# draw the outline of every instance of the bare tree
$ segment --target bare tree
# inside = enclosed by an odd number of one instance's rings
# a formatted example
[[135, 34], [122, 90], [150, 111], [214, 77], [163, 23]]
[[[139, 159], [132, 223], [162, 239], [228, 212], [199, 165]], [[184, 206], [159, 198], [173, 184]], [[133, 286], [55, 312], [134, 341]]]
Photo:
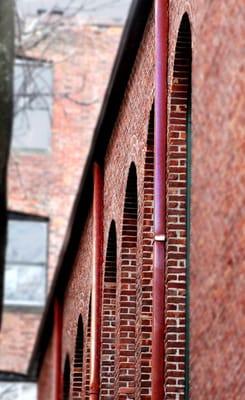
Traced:
[[[37, 71], [49, 59], [48, 55], [55, 43], [64, 39], [63, 34], [64, 30], [72, 26], [75, 18], [90, 12], [98, 11], [105, 7], [109, 7], [116, 4], [120, 4], [121, 0], [101, 0], [99, 3], [95, 1], [93, 2], [86, 0], [68, 0], [62, 8], [59, 5], [59, 0], [53, 6], [46, 10], [39, 9], [35, 16], [29, 17], [22, 15], [16, 3], [15, 12], [16, 38], [16, 56], [22, 58], [31, 58], [38, 48], [39, 66], [35, 61], [35, 68], [33, 63], [26, 63], [21, 87], [19, 89], [21, 95], [27, 91], [30, 85], [34, 85], [36, 89], [32, 91], [32, 96], [28, 96], [29, 104], [18, 104], [18, 101], [15, 102], [15, 113], [22, 111], [28, 105], [33, 102], [38, 98], [42, 100], [44, 107], [48, 92], [53, 98], [61, 97], [82, 106], [90, 105], [99, 99], [85, 99], [81, 96], [79, 100], [73, 93], [68, 91], [60, 93], [53, 91], [49, 84]], [[75, 56], [72, 51], [68, 53], [66, 47], [64, 53], [60, 55], [60, 59], [55, 63], [62, 63]], [[46, 89], [41, 92], [36, 82], [37, 78], [41, 78]], [[81, 85], [76, 91], [82, 93], [84, 85], [84, 77], [81, 77]]]

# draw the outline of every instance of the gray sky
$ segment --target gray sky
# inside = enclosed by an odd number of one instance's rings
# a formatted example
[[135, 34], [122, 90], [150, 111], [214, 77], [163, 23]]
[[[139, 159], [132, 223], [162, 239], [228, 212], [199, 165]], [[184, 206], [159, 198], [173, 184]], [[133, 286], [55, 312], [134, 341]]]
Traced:
[[124, 23], [127, 15], [131, 0], [16, 0], [17, 4], [23, 15], [35, 15], [38, 9], [42, 9], [49, 10], [55, 7], [60, 10], [65, 10], [71, 12], [79, 8], [83, 7], [79, 14], [85, 19], [96, 22], [109, 22]]

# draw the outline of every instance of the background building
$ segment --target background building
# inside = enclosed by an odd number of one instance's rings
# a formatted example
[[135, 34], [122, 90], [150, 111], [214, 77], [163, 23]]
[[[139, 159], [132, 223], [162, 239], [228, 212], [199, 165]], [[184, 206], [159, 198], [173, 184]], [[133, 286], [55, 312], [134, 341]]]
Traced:
[[[53, 11], [49, 17], [49, 35], [33, 46], [32, 38], [28, 40], [23, 55], [20, 47], [15, 62], [15, 77], [14, 81], [15, 101], [15, 111], [13, 135], [8, 178], [8, 202], [9, 214], [8, 247], [6, 265], [4, 308], [2, 330], [0, 337], [0, 370], [7, 372], [25, 373], [27, 368], [43, 309], [56, 268], [66, 230], [70, 229], [68, 223], [82, 173], [91, 143], [92, 135], [105, 93], [114, 58], [116, 53], [129, 2], [118, 2], [109, 16], [102, 4], [96, 4], [91, 11], [93, 18], [87, 11], [61, 14], [67, 8], [59, 1], [59, 12]], [[43, 11], [54, 4], [37, 1], [28, 2], [17, 1], [25, 21], [30, 27], [43, 17]], [[77, 5], [83, 5], [81, 0]]]

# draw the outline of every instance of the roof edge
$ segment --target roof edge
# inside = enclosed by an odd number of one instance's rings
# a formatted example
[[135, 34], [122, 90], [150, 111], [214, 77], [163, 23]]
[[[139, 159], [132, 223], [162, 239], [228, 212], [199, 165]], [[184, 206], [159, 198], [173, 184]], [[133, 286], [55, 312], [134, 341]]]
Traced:
[[11, 382], [20, 383], [24, 382], [29, 383], [36, 383], [36, 381], [30, 378], [28, 375], [11, 371], [2, 370], [1, 372], [0, 370], [0, 382]]

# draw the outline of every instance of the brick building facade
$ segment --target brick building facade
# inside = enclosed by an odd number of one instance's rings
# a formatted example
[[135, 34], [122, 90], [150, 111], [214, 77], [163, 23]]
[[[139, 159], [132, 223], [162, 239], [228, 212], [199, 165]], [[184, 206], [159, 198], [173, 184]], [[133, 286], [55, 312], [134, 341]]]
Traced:
[[244, 35], [242, 2], [198, 1], [158, 1], [155, 14], [151, 2], [134, 1], [95, 133], [93, 143], [71, 219], [71, 226], [49, 297], [28, 372], [38, 378], [39, 400], [67, 398], [100, 399], [244, 399], [244, 341], [242, 332], [244, 292], [241, 287], [244, 271], [244, 212], [243, 158], [242, 141], [244, 66], [241, 56], [241, 39]]
[[[102, 26], [96, 23], [92, 25], [86, 24], [77, 17], [72, 20], [64, 16], [62, 26], [57, 33], [51, 46], [44, 52], [46, 42], [42, 42], [29, 56], [39, 61], [40, 53], [52, 64], [53, 82], [52, 117], [51, 134], [49, 148], [43, 151], [30, 149], [25, 150], [12, 148], [10, 158], [8, 180], [8, 208], [11, 213], [16, 214], [25, 220], [27, 217], [36, 220], [37, 217], [48, 222], [48, 254], [46, 270], [46, 284], [45, 296], [47, 296], [54, 274], [74, 200], [91, 142], [92, 135], [102, 101], [104, 96], [107, 83], [122, 31], [122, 26], [109, 24]], [[36, 307], [31, 304], [24, 304], [9, 305], [5, 303], [4, 308], [2, 330], [0, 336], [0, 371], [26, 372], [44, 306]], [[67, 92], [72, 99], [65, 96]]]

